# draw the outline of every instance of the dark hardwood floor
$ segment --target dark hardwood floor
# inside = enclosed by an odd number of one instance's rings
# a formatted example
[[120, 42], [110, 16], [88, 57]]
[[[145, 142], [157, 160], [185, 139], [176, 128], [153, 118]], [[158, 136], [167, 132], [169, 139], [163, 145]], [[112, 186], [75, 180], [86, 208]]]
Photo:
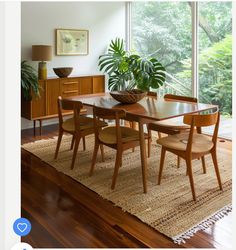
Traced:
[[[143, 223], [135, 217], [127, 213], [123, 212], [120, 208], [113, 206], [111, 202], [104, 200], [95, 193], [64, 174], [58, 172], [53, 168], [28, 152], [22, 149], [22, 180], [21, 184], [22, 208], [22, 217], [28, 218], [32, 224], [32, 231], [28, 236], [22, 237], [22, 241], [29, 243], [32, 247], [43, 248], [132, 248], [146, 248], [150, 247], [155, 248], [219, 248], [232, 247], [232, 233], [231, 229], [232, 219], [232, 215], [227, 216], [216, 223], [215, 225], [204, 232], [199, 232], [184, 244], [180, 245], [174, 244], [170, 239]], [[41, 139], [47, 139], [57, 135], [57, 125], [51, 125], [43, 128], [43, 136], [33, 136], [33, 129], [30, 129], [22, 131], [22, 144]], [[219, 142], [219, 147], [226, 147], [231, 148], [231, 142]]]

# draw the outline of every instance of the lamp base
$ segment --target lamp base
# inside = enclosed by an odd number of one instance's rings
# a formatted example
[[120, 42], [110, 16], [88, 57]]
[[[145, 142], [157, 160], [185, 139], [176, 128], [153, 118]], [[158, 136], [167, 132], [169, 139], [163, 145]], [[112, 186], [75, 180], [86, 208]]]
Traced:
[[43, 62], [39, 62], [38, 67], [38, 79], [41, 80], [46, 80], [47, 78], [47, 63], [42, 61]]

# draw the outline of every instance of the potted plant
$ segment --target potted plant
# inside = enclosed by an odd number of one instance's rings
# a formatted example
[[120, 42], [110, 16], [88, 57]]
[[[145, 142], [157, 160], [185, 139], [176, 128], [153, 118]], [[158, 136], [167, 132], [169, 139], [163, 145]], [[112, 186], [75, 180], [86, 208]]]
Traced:
[[[116, 40], [112, 40], [109, 46], [108, 53], [100, 56], [99, 59], [99, 66], [100, 70], [108, 74], [109, 78], [108, 85], [108, 89], [112, 91], [120, 91], [119, 93], [124, 94], [132, 95], [144, 93], [143, 97], [147, 91], [151, 88], [156, 89], [163, 85], [165, 81], [165, 69], [159, 61], [155, 58], [142, 57], [138, 55], [125, 50], [124, 47], [124, 40], [119, 38], [114, 39]], [[113, 96], [114, 92], [111, 92], [111, 95], [115, 98], [115, 96]], [[117, 92], [115, 93], [117, 96]], [[128, 98], [124, 98], [125, 100]]]
[[31, 66], [26, 62], [28, 61], [22, 61], [21, 64], [21, 86], [23, 97], [27, 101], [32, 99], [31, 90], [31, 88], [36, 97], [37, 96], [40, 97], [39, 88], [40, 90], [38, 82], [37, 71]]

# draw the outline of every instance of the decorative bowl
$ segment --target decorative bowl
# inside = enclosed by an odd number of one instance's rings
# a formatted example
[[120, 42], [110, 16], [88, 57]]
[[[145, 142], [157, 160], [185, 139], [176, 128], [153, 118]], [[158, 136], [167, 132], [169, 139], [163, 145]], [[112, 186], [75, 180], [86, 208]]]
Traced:
[[73, 67], [62, 67], [58, 68], [53, 68], [53, 69], [55, 73], [58, 77], [63, 78], [68, 77], [71, 73], [73, 69]]
[[110, 95], [116, 100], [121, 103], [126, 104], [130, 104], [135, 103], [139, 101], [146, 96], [147, 92], [141, 91], [143, 90], [134, 89], [132, 90], [120, 91], [116, 91], [110, 92]]

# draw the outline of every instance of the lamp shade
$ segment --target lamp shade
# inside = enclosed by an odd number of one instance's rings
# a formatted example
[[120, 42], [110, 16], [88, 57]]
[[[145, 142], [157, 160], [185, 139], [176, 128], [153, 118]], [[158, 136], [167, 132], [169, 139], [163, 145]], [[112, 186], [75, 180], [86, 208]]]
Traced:
[[52, 46], [48, 45], [32, 45], [32, 61], [50, 61], [52, 58]]

